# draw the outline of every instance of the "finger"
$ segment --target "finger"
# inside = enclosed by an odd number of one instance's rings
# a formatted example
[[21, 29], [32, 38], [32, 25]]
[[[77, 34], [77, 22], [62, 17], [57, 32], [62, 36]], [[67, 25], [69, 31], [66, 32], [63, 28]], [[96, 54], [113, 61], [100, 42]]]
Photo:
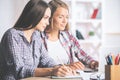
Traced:
[[62, 68], [65, 72], [69, 72], [70, 71], [70, 67], [66, 66], [63, 66]]
[[84, 64], [80, 62], [77, 63], [80, 68], [83, 69], [85, 68]]
[[74, 69], [72, 72], [73, 75], [77, 75], [76, 71]]
[[81, 66], [77, 64], [72, 65], [76, 68], [74, 69], [81, 69]]
[[68, 66], [64, 66], [62, 67], [61, 68], [61, 73], [65, 74], [63, 75], [68, 75], [72, 73], [72, 69]]
[[81, 62], [80, 61], [77, 63], [81, 64], [81, 66], [85, 67], [85, 65]]
[[84, 69], [84, 65], [80, 62], [77, 62], [72, 65], [77, 69]]
[[64, 76], [68, 75], [69, 72], [68, 71], [67, 72], [65, 68], [61, 67], [56, 70], [56, 75], [59, 76], [65, 77]]
[[77, 74], [76, 70], [70, 69], [68, 76], [69, 74], [70, 76], [73, 75], [77, 75]]

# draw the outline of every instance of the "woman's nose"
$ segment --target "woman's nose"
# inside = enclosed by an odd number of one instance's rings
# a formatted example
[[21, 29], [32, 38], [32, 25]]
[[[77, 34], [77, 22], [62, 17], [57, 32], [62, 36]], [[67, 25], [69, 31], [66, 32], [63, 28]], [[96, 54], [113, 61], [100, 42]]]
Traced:
[[66, 23], [68, 19], [66, 17], [65, 19], [64, 17], [63, 22]]
[[47, 20], [46, 23], [46, 25], [49, 25], [49, 20]]

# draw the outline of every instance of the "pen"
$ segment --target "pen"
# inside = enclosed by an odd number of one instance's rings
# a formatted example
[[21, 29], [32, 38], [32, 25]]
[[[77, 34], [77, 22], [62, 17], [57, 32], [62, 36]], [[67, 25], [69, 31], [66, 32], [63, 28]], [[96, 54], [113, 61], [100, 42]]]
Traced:
[[65, 67], [67, 71], [69, 71], [60, 58], [57, 56], [58, 60], [60, 61], [61, 65]]
[[118, 54], [115, 59], [115, 64], [118, 65], [120, 60], [120, 54]]
[[107, 64], [107, 65], [111, 65], [109, 63], [108, 56], [105, 57]]
[[115, 65], [115, 56], [116, 55], [112, 54], [112, 64]]
[[110, 65], [114, 64], [113, 63], [112, 60], [112, 56], [110, 55], [108, 55], [109, 66]]

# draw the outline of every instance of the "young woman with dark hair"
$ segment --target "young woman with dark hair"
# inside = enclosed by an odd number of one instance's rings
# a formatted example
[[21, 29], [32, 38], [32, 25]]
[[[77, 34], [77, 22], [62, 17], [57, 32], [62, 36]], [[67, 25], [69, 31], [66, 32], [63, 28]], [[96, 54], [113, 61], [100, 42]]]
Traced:
[[48, 4], [42, 0], [30, 0], [25, 7], [21, 15], [16, 23], [13, 28], [11, 28], [5, 32], [0, 44], [0, 80], [15, 80], [33, 76], [51, 76], [49, 75], [63, 76], [67, 75], [72, 74], [72, 70], [68, 67], [69, 71], [63, 66], [57, 67], [53, 67], [57, 65], [56, 64], [48, 55], [48, 54], [42, 42], [42, 40], [40, 36], [41, 34], [40, 32], [44, 31], [44, 30], [49, 23], [49, 19], [51, 15], [51, 11]]

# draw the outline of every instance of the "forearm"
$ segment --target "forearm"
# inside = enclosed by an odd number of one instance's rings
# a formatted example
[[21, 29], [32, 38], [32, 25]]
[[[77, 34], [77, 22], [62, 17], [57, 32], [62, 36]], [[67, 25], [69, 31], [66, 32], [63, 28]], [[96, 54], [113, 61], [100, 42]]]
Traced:
[[33, 76], [37, 77], [50, 76], [51, 76], [53, 72], [53, 68], [36, 68], [34, 72], [34, 75]]

